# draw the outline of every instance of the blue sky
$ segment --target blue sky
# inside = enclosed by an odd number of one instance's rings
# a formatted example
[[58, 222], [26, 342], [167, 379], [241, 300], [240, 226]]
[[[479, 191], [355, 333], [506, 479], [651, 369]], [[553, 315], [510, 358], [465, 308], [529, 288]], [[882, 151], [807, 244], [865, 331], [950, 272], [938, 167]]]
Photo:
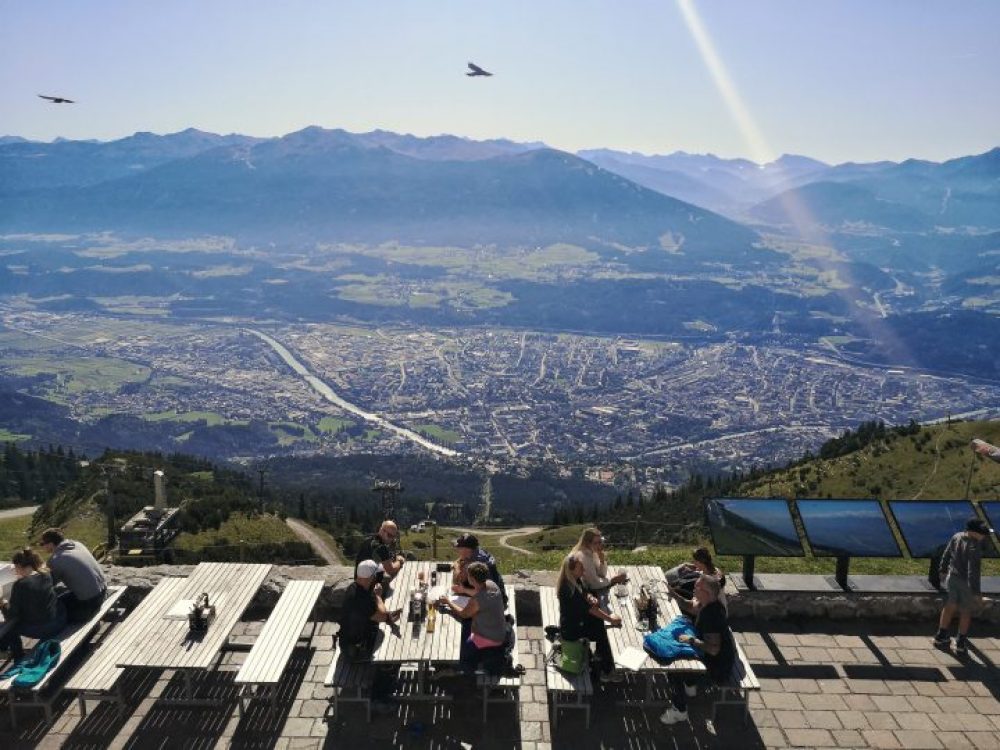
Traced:
[[[280, 135], [311, 125], [360, 131], [379, 128], [422, 135], [449, 133], [470, 137], [542, 141], [569, 150], [604, 147], [660, 154], [678, 150], [767, 160], [783, 153], [800, 153], [832, 162], [916, 157], [940, 160], [1000, 146], [1000, 2], [915, 0], [659, 0], [505, 0], [491, 3], [412, 0], [294, 0], [279, 3], [226, 0], [44, 0], [0, 0], [0, 133], [45, 140], [55, 137], [113, 139], [138, 131], [173, 132], [187, 127], [264, 136]], [[464, 77], [468, 59], [496, 72], [492, 79]], [[47, 105], [37, 93], [64, 95], [79, 101], [73, 106]], [[691, 23], [703, 29], [700, 45]]]

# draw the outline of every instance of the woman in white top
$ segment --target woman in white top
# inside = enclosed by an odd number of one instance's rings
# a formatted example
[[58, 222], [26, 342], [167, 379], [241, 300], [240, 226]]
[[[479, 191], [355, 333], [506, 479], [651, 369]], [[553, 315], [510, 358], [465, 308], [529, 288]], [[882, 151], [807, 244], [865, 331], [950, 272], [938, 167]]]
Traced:
[[597, 527], [592, 527], [584, 530], [578, 542], [570, 553], [580, 553], [584, 568], [581, 579], [587, 589], [592, 593], [603, 599], [611, 586], [623, 583], [628, 579], [623, 572], [609, 578], [603, 535]]

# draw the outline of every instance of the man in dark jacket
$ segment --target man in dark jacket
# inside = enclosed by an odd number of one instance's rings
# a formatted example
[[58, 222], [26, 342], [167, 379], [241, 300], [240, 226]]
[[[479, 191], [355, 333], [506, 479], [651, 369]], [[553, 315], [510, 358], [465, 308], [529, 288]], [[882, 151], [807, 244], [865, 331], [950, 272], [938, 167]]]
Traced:
[[367, 538], [361, 543], [356, 556], [356, 568], [362, 561], [373, 560], [379, 564], [380, 568], [378, 582], [387, 582], [397, 575], [406, 559], [403, 555], [396, 552], [395, 548], [399, 535], [397, 524], [390, 520], [384, 520], [375, 534]]
[[947, 592], [947, 600], [940, 617], [939, 629], [933, 641], [935, 646], [946, 649], [950, 647], [951, 639], [947, 632], [957, 611], [959, 618], [959, 625], [956, 643], [956, 653], [963, 656], [968, 654], [967, 635], [970, 627], [973, 611], [982, 601], [980, 584], [982, 548], [987, 536], [993, 531], [978, 516], [967, 520], [965, 531], [955, 534], [949, 541], [942, 556], [940, 566], [940, 576]]
[[495, 558], [485, 550], [481, 548], [477, 537], [469, 532], [457, 538], [454, 545], [458, 554], [458, 560], [456, 561], [453, 580], [453, 592], [471, 597], [475, 592], [468, 581], [467, 570], [468, 565], [475, 562], [480, 562], [486, 565], [489, 572], [488, 578], [498, 585], [505, 606], [507, 602], [507, 595], [502, 577], [498, 569]]

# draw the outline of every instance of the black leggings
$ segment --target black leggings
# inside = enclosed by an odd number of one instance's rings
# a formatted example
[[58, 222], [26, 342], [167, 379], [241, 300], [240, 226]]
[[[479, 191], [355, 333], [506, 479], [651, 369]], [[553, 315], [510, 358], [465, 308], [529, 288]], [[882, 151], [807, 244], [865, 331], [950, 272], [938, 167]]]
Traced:
[[604, 621], [589, 614], [585, 620], [581, 637], [586, 638], [595, 644], [596, 658], [596, 671], [607, 674], [613, 671], [614, 662], [606, 627]]

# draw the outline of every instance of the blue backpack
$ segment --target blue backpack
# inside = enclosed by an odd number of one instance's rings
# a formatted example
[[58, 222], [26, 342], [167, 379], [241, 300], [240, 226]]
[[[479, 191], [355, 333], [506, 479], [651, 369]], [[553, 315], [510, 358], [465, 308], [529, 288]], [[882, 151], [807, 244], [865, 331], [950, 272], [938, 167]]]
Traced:
[[44, 640], [37, 644], [29, 655], [7, 670], [0, 675], [0, 680], [6, 680], [15, 676], [11, 686], [18, 688], [31, 688], [38, 684], [50, 670], [58, 664], [61, 656], [61, 650], [60, 643], [55, 640]]

